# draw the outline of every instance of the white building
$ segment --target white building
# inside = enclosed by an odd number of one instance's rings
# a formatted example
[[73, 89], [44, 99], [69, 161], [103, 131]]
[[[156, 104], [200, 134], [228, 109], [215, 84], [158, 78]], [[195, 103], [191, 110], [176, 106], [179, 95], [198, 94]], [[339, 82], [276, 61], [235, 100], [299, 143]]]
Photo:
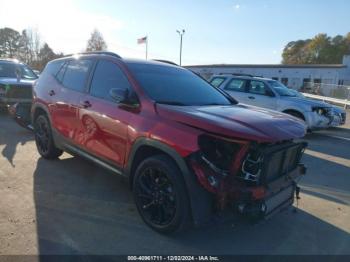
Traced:
[[185, 67], [197, 73], [207, 79], [209, 78], [214, 74], [223, 74], [227, 73], [246, 74], [275, 79], [280, 81], [289, 87], [298, 90], [303, 87], [307, 83], [312, 83], [336, 86], [334, 85], [345, 85], [350, 86], [350, 55], [344, 56], [342, 64], [326, 64], [304, 65], [262, 64], [252, 65], [254, 64], [225, 64], [199, 65], [187, 66]]

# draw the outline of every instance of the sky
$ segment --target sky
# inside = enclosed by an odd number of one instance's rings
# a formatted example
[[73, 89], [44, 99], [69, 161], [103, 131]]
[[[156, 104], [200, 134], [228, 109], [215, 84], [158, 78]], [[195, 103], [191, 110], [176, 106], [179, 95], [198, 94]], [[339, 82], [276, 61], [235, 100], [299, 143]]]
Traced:
[[83, 51], [91, 32], [96, 28], [101, 32], [108, 45], [108, 49], [119, 54], [123, 57], [145, 58], [145, 45], [137, 45], [137, 39], [148, 35], [148, 53], [150, 59], [165, 59], [179, 63], [179, 45], [180, 39], [175, 30], [184, 29], [182, 65], [230, 63], [249, 64], [271, 64], [280, 63], [282, 50], [287, 43], [294, 40], [310, 38], [319, 33], [326, 33], [331, 36], [350, 32], [350, 0], [186, 0], [101, 0], [97, 1], [87, 0], [32, 0], [28, 1], [0, 0], [0, 27], [10, 27], [19, 31], [28, 28], [39, 30], [41, 39], [49, 44], [55, 52], [73, 53]]

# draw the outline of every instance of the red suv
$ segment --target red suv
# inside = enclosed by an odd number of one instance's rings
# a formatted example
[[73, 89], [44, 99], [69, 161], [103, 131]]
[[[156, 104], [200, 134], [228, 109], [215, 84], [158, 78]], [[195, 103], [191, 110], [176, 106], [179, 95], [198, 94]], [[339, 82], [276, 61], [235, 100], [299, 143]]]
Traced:
[[214, 215], [228, 210], [255, 218], [265, 217], [293, 203], [295, 192], [299, 190], [294, 180], [306, 171], [300, 161], [306, 143], [292, 141], [305, 135], [305, 126], [300, 120], [282, 113], [240, 104], [221, 90], [214, 87], [187, 69], [164, 62], [123, 59], [114, 53], [104, 52], [94, 52], [70, 56], [52, 61], [46, 67], [34, 87], [31, 113], [37, 148], [43, 158], [56, 159], [65, 151], [82, 156], [108, 169], [129, 179], [138, 211], [145, 223], [158, 232], [169, 233], [182, 230], [192, 225], [202, 225], [210, 221]]

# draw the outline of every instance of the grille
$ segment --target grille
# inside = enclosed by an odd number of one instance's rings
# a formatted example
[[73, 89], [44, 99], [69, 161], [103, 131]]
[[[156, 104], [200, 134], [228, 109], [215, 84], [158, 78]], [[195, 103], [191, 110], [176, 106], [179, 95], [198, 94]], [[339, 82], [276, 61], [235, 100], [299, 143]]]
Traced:
[[282, 176], [283, 176], [292, 171], [296, 168], [301, 158], [304, 148], [308, 145], [305, 143], [292, 143], [287, 145], [279, 146], [275, 146], [267, 149], [264, 154], [265, 155], [264, 159], [262, 176], [262, 180], [266, 183], [270, 182]]
[[11, 86], [9, 87], [6, 93], [6, 97], [11, 98], [32, 98], [32, 88], [27, 86]]

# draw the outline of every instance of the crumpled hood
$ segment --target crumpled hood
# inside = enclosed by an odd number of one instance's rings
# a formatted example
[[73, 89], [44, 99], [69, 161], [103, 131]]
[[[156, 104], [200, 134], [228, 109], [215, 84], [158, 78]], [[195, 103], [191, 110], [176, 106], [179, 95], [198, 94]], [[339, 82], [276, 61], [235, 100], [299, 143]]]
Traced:
[[0, 76], [0, 84], [4, 85], [8, 85], [25, 86], [32, 87], [36, 79], [32, 80], [22, 79], [19, 81], [18, 82], [16, 78], [1, 78]]
[[304, 97], [289, 97], [283, 96], [285, 97], [280, 97], [284, 100], [286, 100], [291, 101], [296, 103], [301, 104], [307, 105], [311, 107], [332, 107], [332, 105], [325, 102], [308, 98]]
[[157, 111], [159, 115], [168, 119], [213, 133], [228, 137], [261, 142], [274, 142], [304, 137], [306, 131], [306, 125], [300, 120], [296, 118], [276, 111], [268, 110], [258, 107], [241, 104], [230, 106], [177, 106], [157, 104]]

